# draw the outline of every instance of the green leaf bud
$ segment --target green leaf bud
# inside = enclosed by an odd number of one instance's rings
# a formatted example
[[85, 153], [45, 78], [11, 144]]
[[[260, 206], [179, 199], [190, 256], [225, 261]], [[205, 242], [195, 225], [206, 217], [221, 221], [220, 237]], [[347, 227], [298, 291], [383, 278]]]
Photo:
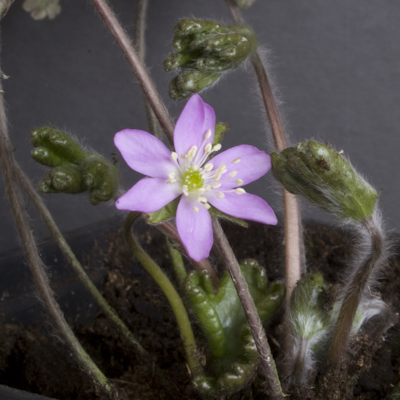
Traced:
[[42, 127], [31, 132], [31, 139], [32, 143], [35, 147], [31, 153], [34, 160], [44, 165], [55, 168], [47, 173], [39, 186], [40, 190], [44, 193], [54, 193], [61, 192], [71, 194], [81, 193], [85, 191], [89, 191], [90, 202], [95, 205], [102, 201], [106, 201], [110, 200], [118, 188], [119, 181], [118, 176], [118, 169], [110, 162], [100, 155], [83, 150], [80, 144], [68, 134], [60, 131], [51, 127]]
[[328, 146], [323, 145], [314, 141], [300, 143], [294, 148], [289, 148], [279, 153], [271, 154], [272, 172], [275, 177], [290, 193], [302, 195], [328, 212], [344, 220], [350, 219], [359, 222], [371, 216], [374, 211], [378, 196], [376, 190], [363, 179], [343, 156]]
[[172, 44], [179, 51], [171, 55], [164, 62], [165, 70], [170, 71], [180, 68], [179, 74], [171, 81], [169, 93], [174, 100], [181, 100], [214, 84], [219, 78], [223, 72], [237, 67], [243, 63], [255, 49], [257, 44], [254, 32], [244, 26], [224, 26], [213, 21], [191, 20], [184, 19], [175, 28], [175, 37]]
[[56, 191], [65, 193], [74, 194], [83, 192], [85, 189], [84, 183], [79, 168], [73, 165], [66, 165], [57, 166], [51, 173], [51, 185]]
[[327, 328], [329, 321], [329, 316], [324, 309], [324, 299], [323, 295], [324, 289], [324, 284], [323, 277], [317, 273], [312, 274], [303, 275], [293, 291], [290, 303], [290, 319], [293, 332], [298, 338], [310, 340], [321, 331]]
[[[87, 154], [81, 147], [77, 141], [75, 140], [68, 134], [51, 127], [41, 127], [43, 128], [36, 129], [31, 132], [31, 143], [37, 148], [44, 148], [56, 156], [70, 163], [78, 164], [84, 160]], [[35, 161], [42, 163], [39, 159]]]

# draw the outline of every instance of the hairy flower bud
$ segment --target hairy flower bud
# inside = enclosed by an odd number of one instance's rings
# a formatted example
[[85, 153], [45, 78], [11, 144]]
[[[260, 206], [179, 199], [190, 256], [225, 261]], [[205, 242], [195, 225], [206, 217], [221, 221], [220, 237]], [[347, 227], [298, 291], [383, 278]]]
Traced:
[[374, 211], [378, 196], [376, 190], [363, 179], [343, 156], [328, 146], [313, 141], [299, 143], [296, 147], [288, 148], [280, 153], [271, 154], [272, 172], [276, 179], [281, 182], [290, 193], [302, 195], [325, 210], [341, 219], [348, 220], [361, 221], [371, 216]]
[[255, 34], [247, 28], [242, 26], [224, 26], [212, 21], [192, 20], [184, 19], [175, 28], [175, 37], [173, 43], [178, 52], [171, 55], [164, 62], [165, 70], [170, 71], [180, 69], [179, 75], [172, 80], [170, 86], [170, 96], [176, 100], [181, 100], [214, 84], [224, 71], [238, 67], [251, 53], [256, 47], [256, 41]]
[[69, 135], [56, 129], [49, 127], [42, 127], [31, 132], [31, 139], [32, 143], [35, 147], [31, 154], [33, 159], [43, 165], [55, 168], [47, 173], [39, 185], [40, 190], [44, 193], [54, 193], [61, 192], [71, 194], [81, 193], [88, 190], [90, 194], [90, 202], [95, 205], [102, 201], [107, 201], [111, 199], [118, 187], [118, 171], [116, 167], [102, 156], [94, 153], [87, 152], [83, 150], [79, 143]]

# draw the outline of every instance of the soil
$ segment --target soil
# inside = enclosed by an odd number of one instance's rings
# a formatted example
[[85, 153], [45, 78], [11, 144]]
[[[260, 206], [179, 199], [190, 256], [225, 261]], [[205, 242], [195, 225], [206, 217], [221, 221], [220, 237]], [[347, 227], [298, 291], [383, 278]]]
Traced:
[[[120, 399], [195, 399], [200, 398], [192, 388], [179, 333], [174, 316], [163, 294], [149, 276], [137, 265], [124, 241], [122, 231], [118, 229], [107, 236], [107, 247], [96, 245], [83, 261], [86, 267], [103, 263], [106, 272], [102, 288], [103, 295], [115, 309], [143, 346], [155, 359], [151, 365], [144, 364], [135, 354], [135, 350], [122, 340], [112, 324], [100, 313], [87, 323], [75, 326], [75, 333], [88, 353], [118, 390]], [[20, 323], [8, 321], [0, 320], [0, 382], [5, 385], [63, 400], [89, 400], [98, 398], [92, 387], [69, 354], [67, 349], [44, 319], [35, 325], [24, 326]], [[316, 386], [312, 388], [298, 387], [284, 389], [291, 399], [312, 399], [341, 400], [351, 398], [367, 400], [384, 399], [399, 379], [400, 351], [399, 323], [397, 323], [384, 335], [373, 336], [367, 325], [352, 341], [348, 359], [337, 368], [323, 371], [316, 379]], [[332, 285], [326, 294], [326, 306], [333, 302], [340, 278], [351, 259], [354, 242], [351, 233], [313, 222], [305, 225], [305, 239], [308, 270], [322, 273], [326, 281]], [[252, 223], [247, 230], [231, 224], [223, 224], [229, 240], [239, 259], [253, 258], [266, 268], [269, 281], [283, 278], [283, 237], [279, 228]], [[400, 308], [400, 257], [392, 256], [390, 265], [382, 274], [377, 289], [396, 313]], [[166, 250], [165, 239], [155, 228], [149, 228], [139, 235], [143, 246], [162, 267], [174, 282], [174, 278]], [[282, 312], [267, 326], [267, 335], [274, 355], [279, 362]], [[227, 398], [232, 399], [265, 399], [262, 376], [257, 376], [251, 386]], [[198, 326], [194, 323], [195, 334], [201, 347], [204, 339]], [[211, 256], [211, 262], [222, 271], [216, 256]], [[395, 237], [393, 254], [399, 247], [400, 240]]]

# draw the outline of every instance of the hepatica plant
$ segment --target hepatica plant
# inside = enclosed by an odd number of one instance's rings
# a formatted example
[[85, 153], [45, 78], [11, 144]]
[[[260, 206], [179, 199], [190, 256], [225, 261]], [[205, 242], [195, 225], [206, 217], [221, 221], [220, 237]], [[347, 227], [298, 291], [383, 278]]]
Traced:
[[[43, 193], [69, 195], [88, 192], [92, 206], [115, 199], [117, 209], [130, 211], [125, 220], [125, 238], [134, 255], [161, 288], [175, 315], [193, 387], [204, 396], [220, 397], [233, 394], [252, 382], [261, 364], [270, 398], [275, 400], [284, 396], [263, 325], [273, 320], [286, 294], [281, 340], [282, 370], [287, 379], [286, 391], [294, 384], [297, 390], [318, 387], [313, 382], [322, 374], [316, 367], [324, 362], [334, 369], [346, 358], [348, 346], [365, 321], [375, 317], [375, 329], [381, 337], [391, 323], [391, 309], [371, 289], [375, 276], [386, 264], [388, 257], [388, 243], [381, 221], [376, 190], [361, 177], [343, 155], [332, 148], [313, 141], [305, 141], [289, 148], [264, 67], [258, 52], [256, 34], [244, 25], [238, 7], [248, 8], [254, 0], [227, 1], [237, 24], [225, 26], [217, 22], [186, 19], [177, 24], [173, 43], [177, 51], [164, 62], [167, 70], [180, 70], [170, 85], [170, 95], [177, 100], [185, 99], [192, 94], [174, 126], [144, 67], [135, 52], [105, 0], [91, 0], [111, 30], [138, 76], [146, 98], [150, 130], [158, 134], [158, 121], [171, 142], [172, 150], [149, 132], [126, 128], [115, 135], [114, 141], [129, 167], [146, 176], [121, 196], [117, 167], [104, 157], [82, 145], [72, 136], [53, 127], [42, 127], [31, 132], [33, 159], [50, 169], [38, 186]], [[220, 153], [222, 136], [221, 124], [216, 124], [215, 112], [197, 93], [215, 83], [222, 74], [250, 62], [254, 66], [274, 138], [276, 152], [271, 155], [273, 176], [282, 184], [285, 215], [285, 282], [268, 282], [266, 270], [253, 259], [238, 262], [217, 218], [225, 218], [243, 225], [245, 219], [271, 225], [277, 224], [275, 213], [263, 199], [245, 191], [244, 186], [260, 178], [271, 169], [271, 160], [268, 154], [252, 146], [243, 144]], [[7, 190], [31, 270], [40, 296], [61, 336], [95, 387], [93, 392], [108, 400], [122, 398], [81, 346], [61, 314], [49, 286], [32, 233], [22, 196], [14, 176], [30, 196], [62, 251], [105, 315], [137, 353], [139, 359], [154, 370], [154, 361], [95, 287], [72, 252], [42, 201], [14, 159], [12, 147], [7, 136], [7, 125], [3, 124], [0, 140], [0, 155]], [[301, 271], [301, 221], [295, 195], [304, 197], [358, 232], [359, 247], [336, 296], [328, 305], [326, 294], [330, 287], [319, 273], [307, 274], [305, 265]], [[141, 215], [167, 235], [168, 258], [176, 275], [179, 293], [163, 270], [139, 244], [130, 228]], [[215, 271], [209, 257], [214, 242], [217, 255], [227, 270]], [[204, 348], [198, 349], [192, 327], [194, 321], [203, 331]], [[350, 376], [344, 387], [349, 392], [357, 380]], [[30, 4], [44, 6], [58, 1], [24, 1]], [[143, 35], [143, 29], [136, 29], [136, 35]], [[137, 37], [138, 48], [145, 42]], [[0, 100], [0, 116], [5, 113]], [[196, 269], [188, 272], [189, 262]], [[139, 11], [144, 14], [146, 7], [139, 6]], [[160, 373], [160, 382], [167, 382]], [[190, 260], [182, 258], [185, 251]]]
[[117, 133], [114, 140], [115, 144], [130, 167], [138, 172], [150, 176], [141, 180], [116, 201], [117, 209], [149, 213], [157, 211], [181, 195], [176, 214], [176, 224], [179, 235], [189, 256], [197, 262], [209, 256], [213, 241], [212, 221], [209, 211], [211, 205], [224, 213], [236, 217], [273, 225], [277, 224], [277, 219], [271, 207], [260, 197], [248, 193], [241, 187], [265, 175], [270, 169], [271, 164], [269, 155], [250, 145], [240, 145], [214, 156], [214, 153], [221, 149], [221, 143], [213, 144], [216, 121], [214, 109], [204, 102], [199, 95], [193, 95], [187, 103], [176, 124], [174, 135], [174, 143], [175, 151], [171, 151], [158, 139], [149, 133], [139, 130], [126, 129]]

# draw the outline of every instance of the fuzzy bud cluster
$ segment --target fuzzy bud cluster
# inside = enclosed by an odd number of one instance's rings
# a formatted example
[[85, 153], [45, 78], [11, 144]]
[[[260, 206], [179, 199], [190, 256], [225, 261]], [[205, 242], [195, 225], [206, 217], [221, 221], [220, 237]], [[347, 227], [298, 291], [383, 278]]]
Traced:
[[272, 172], [275, 177], [290, 193], [302, 195], [328, 212], [344, 220], [351, 220], [359, 222], [371, 217], [375, 209], [378, 196], [376, 190], [363, 179], [343, 156], [331, 148], [314, 141], [300, 143], [295, 147], [290, 147], [279, 153], [271, 154]]
[[213, 21], [184, 19], [175, 28], [175, 35], [173, 43], [178, 52], [172, 54], [165, 60], [164, 64], [166, 71], [173, 71], [179, 68], [179, 74], [171, 81], [169, 91], [172, 98], [176, 100], [182, 100], [214, 84], [225, 71], [236, 68], [243, 63], [256, 47], [256, 38], [254, 33], [248, 28], [241, 26], [224, 26]]
[[90, 202], [95, 205], [102, 201], [106, 201], [110, 200], [118, 188], [118, 169], [101, 155], [84, 151], [79, 143], [68, 134], [60, 131], [51, 127], [42, 127], [31, 132], [31, 139], [32, 143], [35, 147], [31, 153], [33, 159], [43, 165], [54, 168], [51, 171], [47, 172], [39, 185], [40, 190], [44, 193], [55, 193], [60, 192], [72, 194], [81, 193], [88, 190], [90, 194]]

